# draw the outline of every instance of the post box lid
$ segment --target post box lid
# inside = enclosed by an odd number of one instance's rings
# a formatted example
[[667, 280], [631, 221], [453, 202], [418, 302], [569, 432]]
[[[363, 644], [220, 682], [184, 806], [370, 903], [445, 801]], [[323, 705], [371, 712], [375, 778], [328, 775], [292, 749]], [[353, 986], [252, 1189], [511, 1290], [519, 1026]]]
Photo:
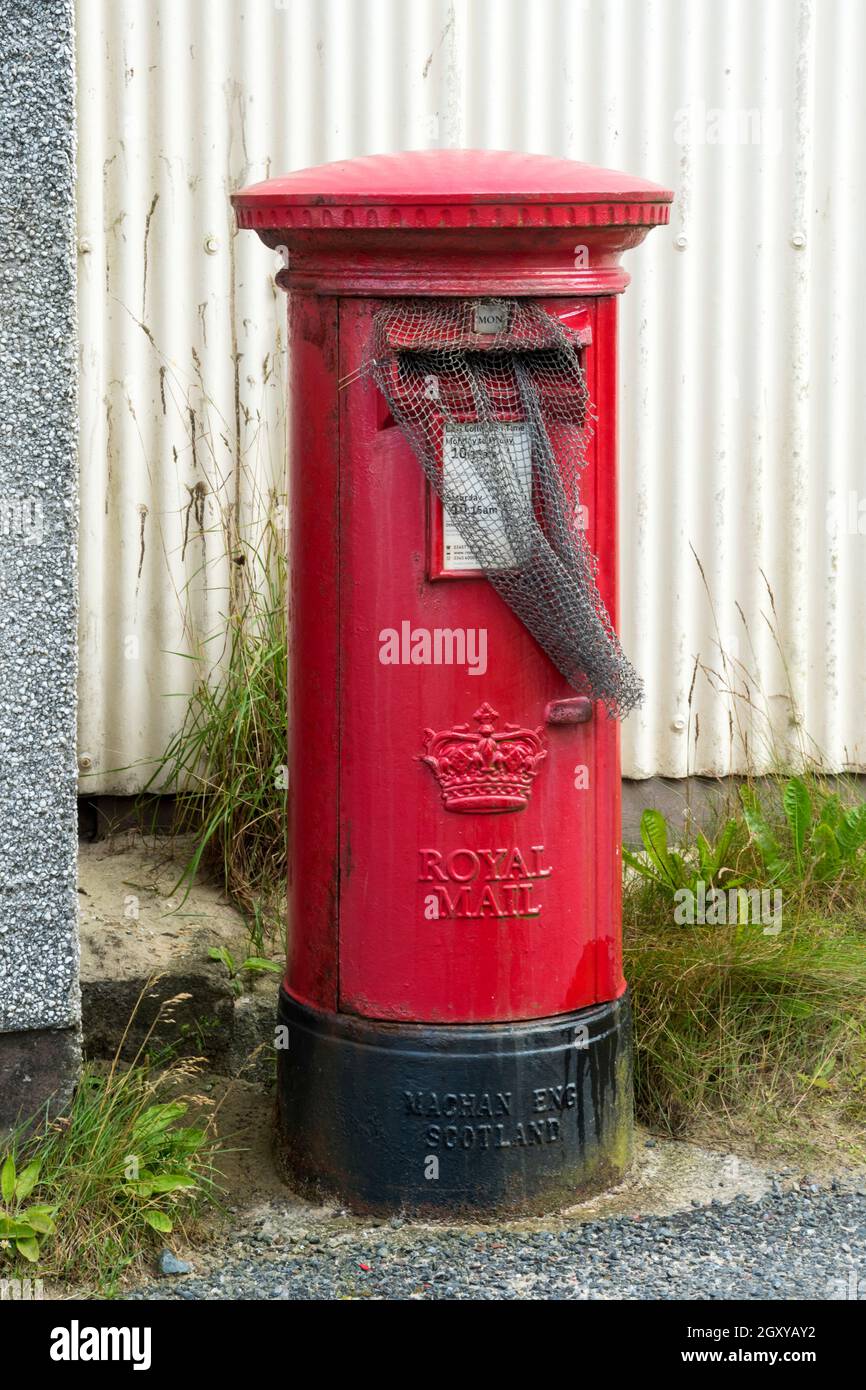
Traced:
[[581, 226], [650, 225], [667, 221], [672, 192], [650, 181], [619, 172], [553, 156], [494, 150], [429, 149], [335, 161], [250, 186], [232, 196], [239, 227], [261, 230], [279, 227], [368, 228], [496, 226], [567, 225]]

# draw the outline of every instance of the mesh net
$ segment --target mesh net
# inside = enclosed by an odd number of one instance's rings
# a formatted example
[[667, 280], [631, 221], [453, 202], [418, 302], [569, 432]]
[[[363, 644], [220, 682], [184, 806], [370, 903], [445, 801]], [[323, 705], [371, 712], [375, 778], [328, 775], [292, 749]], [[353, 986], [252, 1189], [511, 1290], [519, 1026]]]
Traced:
[[481, 569], [575, 690], [603, 702], [611, 715], [622, 717], [642, 701], [642, 683], [622, 651], [597, 587], [597, 562], [585, 536], [579, 482], [594, 418], [581, 360], [579, 335], [537, 305], [520, 300], [393, 301], [377, 313], [365, 371], [372, 376], [443, 505], [445, 569]]

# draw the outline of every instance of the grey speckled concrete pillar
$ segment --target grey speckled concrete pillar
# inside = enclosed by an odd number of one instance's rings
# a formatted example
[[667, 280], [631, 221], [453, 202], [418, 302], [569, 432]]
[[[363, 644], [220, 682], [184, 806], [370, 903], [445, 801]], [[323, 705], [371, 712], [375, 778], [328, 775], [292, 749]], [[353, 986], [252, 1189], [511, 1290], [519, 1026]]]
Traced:
[[55, 1110], [67, 1101], [80, 1065], [77, 939], [75, 698], [76, 680], [76, 402], [74, 157], [75, 151], [73, 0], [18, 0], [0, 6], [0, 511], [0, 1130], [43, 1107], [52, 1095]]

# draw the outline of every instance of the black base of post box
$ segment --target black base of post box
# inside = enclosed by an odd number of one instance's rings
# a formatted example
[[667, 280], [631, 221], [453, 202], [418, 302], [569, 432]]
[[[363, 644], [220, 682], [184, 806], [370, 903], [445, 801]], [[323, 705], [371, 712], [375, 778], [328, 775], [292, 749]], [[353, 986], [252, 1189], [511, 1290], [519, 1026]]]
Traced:
[[400, 1211], [444, 1217], [538, 1213], [569, 1205], [619, 1180], [631, 1160], [633, 1115], [630, 1006], [628, 996], [563, 1016], [521, 1023], [449, 1025], [397, 1024], [310, 1009], [280, 990], [279, 1021], [283, 1026], [278, 1073], [279, 1143], [288, 1182], [311, 1197], [335, 1200], [361, 1213], [388, 1214]]

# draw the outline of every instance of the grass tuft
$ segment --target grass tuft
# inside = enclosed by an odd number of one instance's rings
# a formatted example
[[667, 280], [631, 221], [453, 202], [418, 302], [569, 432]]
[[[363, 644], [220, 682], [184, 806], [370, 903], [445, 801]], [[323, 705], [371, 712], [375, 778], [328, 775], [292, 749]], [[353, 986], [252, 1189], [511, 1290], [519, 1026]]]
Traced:
[[[87, 1063], [67, 1114], [41, 1126], [31, 1121], [15, 1131], [0, 1154], [0, 1274], [69, 1281], [104, 1295], [114, 1293], [123, 1274], [141, 1270], [147, 1257], [174, 1234], [187, 1239], [204, 1204], [220, 1201], [216, 1164], [220, 1146], [213, 1130], [214, 1103], [194, 1090], [201, 1065], [194, 1059], [147, 1058], [143, 1047], [129, 1067], [121, 1066], [118, 1054], [107, 1070]], [[207, 1119], [189, 1123], [190, 1112]], [[169, 999], [159, 1013], [172, 1007]]]
[[176, 832], [191, 836], [194, 848], [174, 889], [190, 886], [202, 865], [216, 870], [227, 892], [247, 916], [252, 947], [261, 956], [274, 924], [283, 924], [282, 895], [286, 874], [286, 784], [287, 643], [284, 540], [272, 515], [256, 544], [237, 542], [235, 602], [219, 635], [224, 644], [221, 660], [196, 682], [180, 729], [170, 743], [141, 796], [146, 796], [155, 785], [177, 790]]
[[[859, 826], [859, 803], [829, 781], [815, 777], [770, 781], [759, 794], [753, 787], [730, 810], [716, 836], [691, 834], [669, 852], [661, 813], [647, 813], [645, 854], [630, 855], [624, 890], [624, 958], [635, 1010], [637, 1108], [639, 1119], [665, 1134], [691, 1137], [744, 1138], [758, 1146], [811, 1149], [843, 1145], [857, 1150], [866, 1110], [866, 854], [861, 844], [849, 854], [837, 856], [826, 827], [833, 823], [846, 844], [844, 825]], [[686, 924], [675, 916], [675, 893], [711, 877], [717, 885], [778, 888], [782, 895], [781, 919], [768, 931], [752, 920]], [[724, 846], [723, 863], [714, 851]]]

